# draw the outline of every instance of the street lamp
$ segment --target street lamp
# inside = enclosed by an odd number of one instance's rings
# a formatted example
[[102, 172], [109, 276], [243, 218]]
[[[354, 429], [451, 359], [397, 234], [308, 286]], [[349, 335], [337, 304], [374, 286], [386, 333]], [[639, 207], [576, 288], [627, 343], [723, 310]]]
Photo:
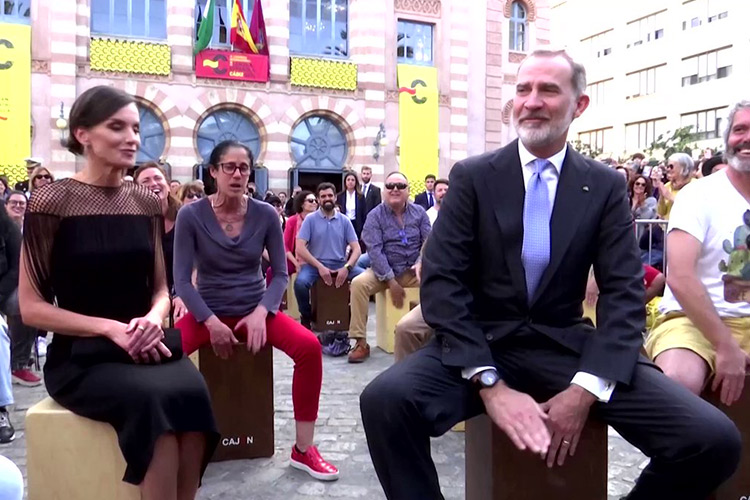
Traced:
[[55, 123], [56, 127], [60, 132], [60, 143], [62, 147], [67, 147], [67, 133], [68, 123], [64, 116], [64, 104], [61, 100], [60, 107], [60, 111], [59, 116]]
[[377, 161], [381, 155], [381, 148], [385, 148], [388, 143], [388, 139], [386, 136], [386, 131], [383, 123], [380, 123], [379, 130], [373, 143], [374, 149], [373, 158]]

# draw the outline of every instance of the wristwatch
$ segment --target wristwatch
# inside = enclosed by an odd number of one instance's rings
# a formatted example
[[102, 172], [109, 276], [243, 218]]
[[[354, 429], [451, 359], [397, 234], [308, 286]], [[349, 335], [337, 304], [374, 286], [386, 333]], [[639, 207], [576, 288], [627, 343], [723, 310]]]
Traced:
[[344, 267], [346, 268], [348, 272], [351, 272], [353, 268], [352, 267], [352, 266], [347, 263]]
[[479, 385], [480, 389], [490, 388], [494, 386], [499, 382], [500, 378], [498, 373], [496, 369], [490, 368], [479, 373], [475, 379], [475, 383]]

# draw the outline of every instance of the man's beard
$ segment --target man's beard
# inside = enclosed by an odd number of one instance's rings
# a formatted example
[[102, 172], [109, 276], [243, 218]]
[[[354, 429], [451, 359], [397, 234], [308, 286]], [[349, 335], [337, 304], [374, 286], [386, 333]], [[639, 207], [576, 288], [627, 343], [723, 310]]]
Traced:
[[[566, 132], [572, 121], [575, 110], [575, 104], [573, 103], [565, 117], [558, 119], [552, 119], [547, 121], [536, 127], [526, 127], [514, 114], [513, 119], [513, 123], [519, 137], [525, 146], [529, 147], [543, 147], [548, 145], [567, 133]], [[532, 112], [525, 116], [524, 120], [535, 118], [546, 118]]]
[[736, 151], [744, 149], [750, 149], [750, 143], [742, 143], [733, 148], [727, 148], [727, 152], [725, 154], [727, 160], [727, 164], [736, 171], [745, 173], [750, 171], [750, 159], [745, 159], [741, 158], [736, 155]]
[[333, 210], [335, 206], [335, 204], [331, 201], [326, 201], [328, 202], [324, 202], [322, 206], [324, 210], [329, 212]]

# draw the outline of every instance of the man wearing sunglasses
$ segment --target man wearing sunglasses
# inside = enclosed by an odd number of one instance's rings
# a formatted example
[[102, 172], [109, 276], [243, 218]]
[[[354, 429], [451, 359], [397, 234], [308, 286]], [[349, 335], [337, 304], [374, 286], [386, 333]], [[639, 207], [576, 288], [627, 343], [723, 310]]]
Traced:
[[387, 288], [391, 291], [394, 306], [400, 309], [404, 306], [405, 288], [420, 286], [413, 267], [420, 258], [420, 250], [431, 229], [429, 219], [423, 208], [409, 201], [409, 186], [407, 177], [399, 172], [393, 172], [386, 177], [383, 195], [383, 202], [372, 210], [368, 216], [363, 229], [362, 236], [372, 263], [371, 268], [365, 271], [352, 281], [351, 290], [351, 316], [349, 336], [356, 341], [347, 359], [351, 363], [362, 363], [370, 356], [370, 347], [367, 343], [366, 336], [367, 317], [370, 297]]
[[[531, 451], [550, 467], [563, 465], [575, 452], [590, 410], [651, 459], [626, 499], [645, 500], [665, 498], [703, 500], [737, 468], [742, 441], [734, 424], [720, 411], [674, 382], [639, 354], [645, 322], [643, 271], [636, 245], [623, 175], [579, 154], [566, 144], [569, 125], [588, 108], [585, 69], [563, 51], [537, 50], [519, 66], [512, 117], [519, 139], [500, 149], [456, 163], [450, 174], [450, 191], [442, 203], [439, 220], [424, 250], [420, 303], [426, 322], [435, 329], [435, 338], [424, 347], [389, 368], [368, 385], [360, 399], [364, 427], [376, 472], [389, 500], [442, 499], [438, 475], [430, 453], [430, 438], [446, 433], [454, 424], [483, 413], [521, 450]], [[582, 309], [589, 269], [593, 266], [600, 289], [597, 328], [582, 320]]]

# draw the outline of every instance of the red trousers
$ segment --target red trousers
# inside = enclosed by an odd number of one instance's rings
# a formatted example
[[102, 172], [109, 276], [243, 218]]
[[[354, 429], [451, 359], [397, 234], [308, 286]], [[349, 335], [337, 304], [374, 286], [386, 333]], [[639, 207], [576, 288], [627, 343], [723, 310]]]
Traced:
[[[322, 380], [322, 356], [320, 343], [314, 334], [292, 319], [280, 312], [275, 315], [269, 314], [266, 320], [267, 343], [287, 354], [294, 362], [294, 369], [292, 385], [292, 395], [295, 421], [311, 422], [317, 420]], [[188, 313], [174, 325], [181, 331], [184, 354], [188, 355], [199, 348], [210, 344], [210, 334], [204, 324], [197, 322], [192, 314]], [[238, 317], [220, 317], [221, 322], [233, 329], [242, 318]], [[235, 333], [239, 341], [246, 341], [244, 333], [240, 334]]]

